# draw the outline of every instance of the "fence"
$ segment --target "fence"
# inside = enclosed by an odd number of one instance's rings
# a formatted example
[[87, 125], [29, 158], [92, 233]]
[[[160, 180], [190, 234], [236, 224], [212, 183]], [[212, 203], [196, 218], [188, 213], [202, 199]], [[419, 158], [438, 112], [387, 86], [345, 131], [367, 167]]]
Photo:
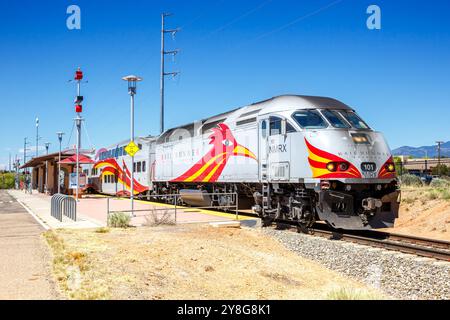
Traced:
[[[110, 199], [116, 199], [108, 197], [107, 200], [107, 222], [111, 214], [118, 213], [130, 213], [132, 218], [142, 217], [146, 218], [152, 214], [154, 219], [166, 220], [168, 223], [167, 214], [169, 212], [173, 212], [173, 221], [169, 221], [176, 224], [178, 222], [177, 215], [181, 212], [188, 210], [192, 213], [192, 210], [211, 209], [216, 210], [216, 209], [232, 211], [235, 215], [235, 219], [239, 220], [239, 213], [238, 209], [239, 205], [238, 197], [238, 193], [234, 192], [232, 193], [201, 193], [201, 196], [211, 200], [210, 205], [206, 206], [197, 205], [189, 207], [181, 204], [181, 200], [188, 195], [184, 194], [159, 194], [147, 196], [141, 196], [134, 199], [139, 200], [147, 200], [149, 204], [152, 204], [151, 200], [165, 200], [155, 205], [158, 206], [165, 206], [162, 208], [156, 208], [154, 207], [146, 209], [122, 210], [111, 210]], [[220, 204], [219, 197], [224, 197], [221, 202], [225, 199], [228, 204]], [[147, 212], [150, 214], [138, 214]], [[158, 216], [160, 212], [162, 212], [162, 216]], [[157, 220], [155, 224], [159, 224]]]
[[54, 194], [51, 199], [51, 216], [57, 219], [62, 222], [63, 219], [63, 215], [71, 219], [72, 220], [76, 221], [77, 217], [77, 206], [76, 201], [73, 197], [61, 194]]

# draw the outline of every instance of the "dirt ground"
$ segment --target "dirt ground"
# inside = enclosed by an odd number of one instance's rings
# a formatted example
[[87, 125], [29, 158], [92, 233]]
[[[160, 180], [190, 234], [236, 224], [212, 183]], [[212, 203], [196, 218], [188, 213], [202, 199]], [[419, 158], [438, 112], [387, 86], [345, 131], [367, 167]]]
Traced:
[[425, 237], [446, 240], [450, 241], [450, 199], [442, 198], [436, 191], [429, 187], [402, 187], [402, 200], [400, 208], [399, 217], [396, 222], [394, 228], [387, 229], [388, 232], [402, 233]]
[[203, 225], [186, 225], [117, 229], [77, 230], [65, 230], [49, 231], [45, 235], [54, 255], [54, 272], [61, 289], [68, 298], [77, 299], [338, 299], [342, 298], [373, 299], [386, 298], [380, 293], [362, 284], [344, 277], [317, 264], [305, 259], [286, 249], [279, 243], [256, 230], [219, 228]]

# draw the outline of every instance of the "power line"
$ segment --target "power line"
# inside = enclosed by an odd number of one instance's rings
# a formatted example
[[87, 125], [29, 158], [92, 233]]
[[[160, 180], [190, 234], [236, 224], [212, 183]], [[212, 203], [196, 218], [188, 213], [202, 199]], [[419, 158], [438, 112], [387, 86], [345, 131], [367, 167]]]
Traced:
[[254, 8], [237, 17], [233, 19], [227, 23], [216, 29], [210, 32], [206, 37], [210, 36], [223, 30], [239, 21], [248, 16], [256, 12], [274, 0], [267, 0], [265, 1], [264, 1]]
[[273, 34], [283, 30], [303, 20], [322, 12], [340, 3], [345, 0], [335, 0], [327, 5], [320, 8], [312, 12], [305, 15], [299, 17], [286, 24], [279, 27], [271, 31], [265, 33], [255, 38], [254, 40], [259, 40]]
[[[198, 15], [193, 19], [189, 21], [180, 27], [180, 29], [184, 29], [188, 26], [189, 26], [193, 24], [208, 13], [209, 12], [204, 11]], [[215, 3], [212, 7], [218, 6], [219, 5], [226, 1], [227, 0], [219, 0], [215, 2]]]

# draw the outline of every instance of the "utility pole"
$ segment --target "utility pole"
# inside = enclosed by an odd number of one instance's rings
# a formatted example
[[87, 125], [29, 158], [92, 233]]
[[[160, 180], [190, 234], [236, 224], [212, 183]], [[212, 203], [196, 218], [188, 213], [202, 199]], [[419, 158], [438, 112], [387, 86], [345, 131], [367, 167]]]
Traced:
[[78, 116], [74, 120], [76, 124], [77, 131], [76, 154], [76, 201], [78, 201], [79, 193], [79, 156], [81, 144], [81, 127], [83, 119], [81, 116], [82, 108], [83, 96], [81, 96], [81, 81], [83, 78], [83, 74], [80, 68], [78, 68], [75, 74], [74, 80], [77, 82], [77, 96], [75, 100], [75, 110]]
[[9, 170], [7, 171], [12, 172], [12, 171], [11, 168], [12, 170], [11, 165], [11, 152], [9, 152]]
[[162, 13], [161, 16], [161, 63], [160, 86], [160, 133], [164, 133], [164, 99], [165, 81], [165, 77], [170, 75], [174, 77], [180, 72], [171, 72], [165, 73], [165, 55], [170, 55], [174, 56], [180, 51], [178, 49], [171, 51], [165, 51], [165, 34], [168, 33], [172, 34], [172, 38], [174, 35], [181, 30], [179, 28], [168, 30], [165, 29], [165, 17], [171, 16], [171, 13]]
[[58, 169], [58, 180], [57, 178], [58, 184], [58, 194], [60, 194], [61, 180], [60, 182], [61, 174], [61, 150], [62, 140], [64, 133], [65, 132], [57, 132], [57, 134], [59, 142], [59, 152]]
[[[25, 137], [24, 140], [24, 149], [23, 164], [27, 163], [26, 162], [27, 153], [27, 145], [29, 145], [29, 143], [27, 141], [27, 137]], [[28, 176], [27, 171], [24, 167], [24, 172], [23, 170], [24, 175], [25, 187], [25, 192], [27, 191], [28, 187]], [[32, 190], [32, 186], [30, 186], [30, 194]], [[30, 182], [31, 184], [31, 181]]]
[[[47, 193], [48, 189], [48, 185], [47, 187], [48, 181], [48, 160], [46, 160], [46, 165], [45, 169], [46, 169], [45, 177], [44, 192]], [[46, 155], [48, 155], [49, 145], [50, 147], [50, 142], [46, 142], [45, 145], [46, 151]]]
[[40, 118], [36, 117], [36, 159], [38, 156], [38, 149], [39, 133], [39, 119]]
[[445, 143], [442, 141], [436, 141], [438, 152], [438, 171], [437, 171], [439, 178], [440, 176], [440, 167], [441, 151], [441, 144]]

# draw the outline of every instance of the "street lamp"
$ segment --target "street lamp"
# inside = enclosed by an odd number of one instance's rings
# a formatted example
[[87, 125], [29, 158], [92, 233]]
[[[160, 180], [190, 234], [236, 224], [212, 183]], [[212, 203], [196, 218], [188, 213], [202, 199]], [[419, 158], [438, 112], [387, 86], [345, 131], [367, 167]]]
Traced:
[[61, 177], [61, 150], [62, 140], [64, 133], [65, 132], [57, 132], [57, 134], [59, 142], [59, 153], [58, 170], [58, 194], [60, 193]]
[[[45, 181], [45, 193], [47, 193], [48, 189], [47, 185], [48, 181], [48, 160], [46, 160], [46, 166], [45, 170], [46, 168]], [[48, 155], [48, 151], [50, 144], [50, 142], [46, 142], [45, 145], [46, 151], [46, 155]]]
[[[134, 75], [128, 75], [121, 79], [128, 82], [128, 92], [131, 98], [130, 108], [131, 110], [130, 118], [131, 122], [130, 127], [130, 143], [134, 142], [134, 96], [136, 93], [136, 83], [143, 80], [139, 77]], [[130, 189], [131, 209], [131, 215], [134, 216], [134, 153], [131, 157], [132, 162], [131, 169], [131, 182]]]

